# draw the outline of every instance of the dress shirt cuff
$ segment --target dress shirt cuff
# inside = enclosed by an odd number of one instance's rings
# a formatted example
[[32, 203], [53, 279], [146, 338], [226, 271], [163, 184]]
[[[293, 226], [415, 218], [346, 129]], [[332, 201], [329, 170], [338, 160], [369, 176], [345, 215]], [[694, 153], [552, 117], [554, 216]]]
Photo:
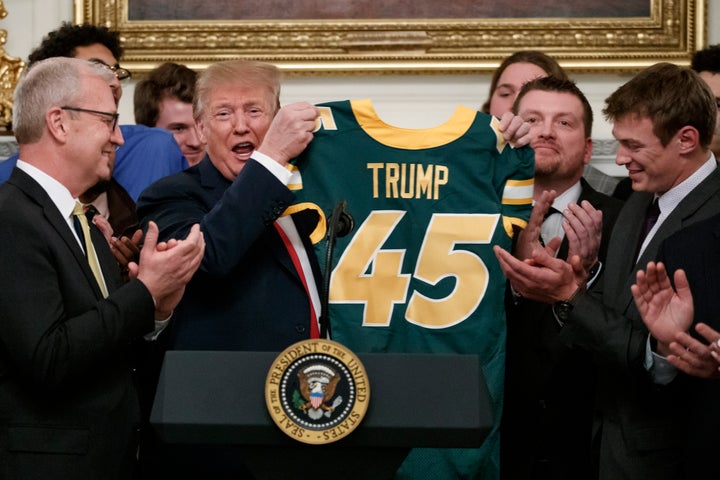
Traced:
[[673, 381], [677, 374], [677, 370], [673, 365], [668, 362], [666, 358], [652, 351], [651, 338], [649, 334], [646, 341], [646, 349], [644, 363], [644, 367], [649, 373], [654, 383], [661, 385], [666, 385]]
[[[155, 341], [165, 328], [168, 324], [173, 314], [173, 311], [165, 318], [160, 320], [156, 319], [154, 321], [154, 330], [143, 337], [146, 341]], [[153, 296], [152, 298], [155, 309], [157, 306], [157, 301]]]
[[162, 332], [167, 326], [172, 316], [172, 312], [167, 318], [160, 320], [155, 320], [154, 323], [155, 326], [154, 331], [143, 336], [146, 341], [155, 341]]
[[288, 169], [281, 165], [270, 157], [257, 151], [254, 151], [251, 157], [253, 159], [259, 163], [273, 174], [283, 185], [287, 185], [289, 183], [292, 173]]
[[588, 276], [587, 283], [587, 289], [590, 289], [599, 277], [603, 267], [602, 261], [598, 261], [591, 269]]
[[523, 297], [520, 293], [516, 291], [512, 285], [510, 285], [510, 289], [514, 305], [518, 305], [523, 298]]

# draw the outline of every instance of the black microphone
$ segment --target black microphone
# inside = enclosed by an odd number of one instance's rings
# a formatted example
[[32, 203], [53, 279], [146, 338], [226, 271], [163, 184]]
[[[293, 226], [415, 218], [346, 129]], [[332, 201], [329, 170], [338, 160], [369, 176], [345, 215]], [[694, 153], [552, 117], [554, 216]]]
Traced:
[[354, 219], [346, 210], [346, 200], [340, 200], [336, 204], [327, 222], [325, 261], [325, 265], [323, 275], [323, 287], [321, 299], [320, 334], [320, 338], [330, 338], [331, 334], [331, 330], [329, 314], [329, 294], [330, 278], [332, 270], [332, 261], [335, 244], [337, 238], [345, 236], [352, 232], [354, 225]]

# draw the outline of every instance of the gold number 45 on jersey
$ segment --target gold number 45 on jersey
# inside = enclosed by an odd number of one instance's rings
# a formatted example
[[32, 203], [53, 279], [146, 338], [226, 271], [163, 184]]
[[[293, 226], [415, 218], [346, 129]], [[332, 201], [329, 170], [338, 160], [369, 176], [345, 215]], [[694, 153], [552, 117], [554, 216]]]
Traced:
[[[408, 301], [405, 316], [408, 322], [427, 328], [437, 329], [450, 327], [464, 320], [476, 310], [485, 294], [489, 277], [486, 265], [479, 256], [469, 251], [455, 248], [456, 244], [486, 244], [490, 242], [498, 222], [499, 214], [434, 214], [429, 222], [417, 260], [413, 277], [434, 286], [446, 277], [455, 277], [455, 289], [444, 298], [433, 299], [414, 291]], [[406, 212], [402, 211], [373, 211], [362, 224], [343, 253], [331, 276], [329, 299], [331, 303], [345, 303], [364, 304], [363, 326], [389, 326], [394, 306], [405, 302], [411, 278], [409, 274], [402, 273], [401, 269], [406, 251], [401, 249], [389, 250], [381, 249]]]

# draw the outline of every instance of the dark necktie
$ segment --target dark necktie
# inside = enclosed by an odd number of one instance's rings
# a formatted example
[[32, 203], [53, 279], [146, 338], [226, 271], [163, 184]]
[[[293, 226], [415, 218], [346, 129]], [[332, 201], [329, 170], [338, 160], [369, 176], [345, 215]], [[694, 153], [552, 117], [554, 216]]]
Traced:
[[96, 207], [92, 204], [88, 204], [83, 206], [84, 211], [86, 216], [88, 220], [88, 222], [92, 222], [93, 219], [95, 215], [99, 214], [99, 212]]
[[[543, 223], [541, 227], [541, 232], [540, 241], [541, 245], [546, 246], [545, 238], [549, 240], [556, 236], [556, 229], [551, 229], [549, 222], [546, 226], [546, 220], [554, 214], [562, 214], [559, 210], [551, 206], [548, 210], [544, 216]], [[553, 226], [557, 226], [554, 223]]]
[[648, 234], [653, 228], [657, 222], [660, 214], [660, 210], [658, 200], [659, 199], [655, 198], [652, 203], [648, 206], [641, 230], [637, 248], [636, 256], [643, 244]]

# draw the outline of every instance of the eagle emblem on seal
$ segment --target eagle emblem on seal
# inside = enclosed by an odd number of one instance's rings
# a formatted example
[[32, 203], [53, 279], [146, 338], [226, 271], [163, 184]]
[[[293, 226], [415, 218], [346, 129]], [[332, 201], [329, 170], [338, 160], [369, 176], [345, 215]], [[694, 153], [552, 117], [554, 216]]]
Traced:
[[311, 419], [315, 420], [319, 419], [323, 416], [330, 417], [335, 408], [341, 404], [343, 400], [341, 396], [335, 397], [335, 393], [340, 377], [333, 369], [325, 365], [315, 364], [298, 371], [298, 375], [300, 394], [296, 395], [295, 404], [297, 408], [308, 415]]

